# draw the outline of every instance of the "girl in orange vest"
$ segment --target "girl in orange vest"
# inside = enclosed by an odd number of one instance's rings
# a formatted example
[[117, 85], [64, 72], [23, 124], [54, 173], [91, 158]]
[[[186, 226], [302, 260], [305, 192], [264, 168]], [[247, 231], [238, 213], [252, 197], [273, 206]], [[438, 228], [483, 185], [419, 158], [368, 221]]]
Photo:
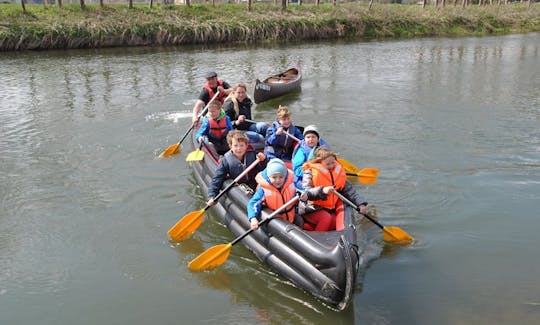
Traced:
[[[258, 187], [255, 193], [248, 203], [247, 208], [247, 215], [253, 230], [258, 228], [258, 218], [264, 205], [273, 210], [276, 210], [292, 199], [296, 194], [296, 189], [294, 185], [294, 175], [292, 171], [287, 169], [283, 161], [277, 158], [274, 158], [269, 161], [265, 170], [257, 174], [256, 179]], [[295, 221], [296, 213], [296, 205], [293, 205], [278, 216], [292, 223]]]
[[302, 183], [307, 195], [309, 202], [301, 201], [299, 205], [299, 210], [304, 219], [304, 229], [308, 230], [325, 231], [336, 230], [336, 211], [339, 205], [343, 204], [339, 198], [332, 193], [337, 190], [344, 196], [357, 205], [360, 213], [367, 214], [367, 203], [358, 193], [348, 180], [344, 169], [337, 160], [336, 154], [332, 151], [325, 147], [320, 147], [315, 150], [313, 159], [305, 163], [303, 167], [304, 173]]

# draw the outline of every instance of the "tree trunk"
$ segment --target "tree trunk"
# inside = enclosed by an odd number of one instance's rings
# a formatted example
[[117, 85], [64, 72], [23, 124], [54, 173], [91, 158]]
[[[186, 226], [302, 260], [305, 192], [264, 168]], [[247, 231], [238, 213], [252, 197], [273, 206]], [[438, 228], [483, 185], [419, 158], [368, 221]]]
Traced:
[[60, 7], [61, 9], [62, 5], [62, 0], [57, 0], [58, 7]]
[[215, 7], [215, 0], [212, 0], [212, 7]]
[[423, 0], [422, 4], [422, 8], [425, 8], [426, 4], [426, 0]]
[[252, 10], [252, 0], [249, 0], [247, 1], [248, 5], [248, 12], [251, 12]]
[[373, 0], [370, 0], [369, 2], [368, 11], [371, 10], [373, 4]]
[[104, 0], [100, 0], [100, 7], [103, 8], [104, 8]]
[[83, 0], [78, 0], [80, 1], [80, 5], [81, 9], [85, 9], [85, 1]]
[[25, 0], [21, 0], [21, 4], [23, 13], [26, 13], [25, 1], [24, 3]]
[[281, 3], [281, 13], [284, 13], [286, 10], [287, 0], [282, 0]]

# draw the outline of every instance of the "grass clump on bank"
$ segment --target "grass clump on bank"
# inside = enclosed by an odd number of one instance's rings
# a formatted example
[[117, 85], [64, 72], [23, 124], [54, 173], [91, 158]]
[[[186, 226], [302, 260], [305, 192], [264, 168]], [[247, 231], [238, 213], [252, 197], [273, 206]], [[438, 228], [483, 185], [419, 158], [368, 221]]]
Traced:
[[247, 12], [245, 4], [222, 4], [199, 4], [190, 6], [155, 6], [151, 8], [141, 5], [129, 9], [127, 5], [88, 5], [83, 10], [76, 4], [65, 5], [61, 8], [53, 5], [26, 5], [27, 12], [23, 13], [19, 5], [0, 5], [0, 50], [54, 49], [65, 48], [92, 48], [97, 47], [202, 44], [233, 42], [269, 42], [341, 38], [366, 38], [479, 35], [540, 31], [540, 4], [531, 5], [519, 4], [499, 6], [437, 7], [423, 7], [414, 5], [380, 4], [369, 10], [366, 4], [354, 3], [312, 5], [289, 5], [282, 14], [279, 7], [269, 3], [254, 3], [251, 12]]

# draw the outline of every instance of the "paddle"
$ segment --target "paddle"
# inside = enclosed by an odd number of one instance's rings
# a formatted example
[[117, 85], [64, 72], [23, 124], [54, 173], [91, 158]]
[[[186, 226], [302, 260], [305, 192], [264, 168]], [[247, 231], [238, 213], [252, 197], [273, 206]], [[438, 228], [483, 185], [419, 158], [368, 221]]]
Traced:
[[[399, 227], [386, 227], [381, 224], [375, 220], [368, 214], [362, 214], [364, 216], [376, 225], [383, 230], [383, 239], [388, 242], [391, 242], [397, 244], [407, 244], [413, 241], [415, 239]], [[345, 197], [337, 191], [332, 192], [342, 200], [354, 208], [358, 211], [359, 207]]]
[[187, 162], [196, 161], [201, 161], [204, 157], [204, 153], [201, 149], [203, 145], [204, 141], [200, 141], [199, 147], [194, 151], [191, 152], [187, 155], [186, 160]]
[[[214, 246], [210, 248], [191, 261], [188, 265], [192, 271], [201, 271], [210, 270], [223, 264], [227, 259], [230, 253], [232, 246], [239, 242], [255, 230], [251, 228], [228, 244], [222, 244]], [[295, 196], [278, 209], [273, 212], [265, 219], [258, 224], [260, 226], [270, 221], [292, 204], [299, 200], [299, 196]]]
[[[375, 184], [376, 182], [379, 170], [375, 168], [365, 168], [355, 173], [348, 172], [346, 168], [344, 167], [346, 171], [346, 175], [349, 176], [357, 176], [359, 181], [360, 182], [367, 185]], [[338, 158], [338, 160], [341, 164], [341, 158]]]
[[[196, 211], [191, 212], [187, 214], [181, 219], [172, 227], [167, 232], [170, 238], [176, 241], [182, 241], [188, 237], [199, 227], [203, 220], [203, 216], [205, 211], [211, 207], [207, 204], [203, 209]], [[214, 198], [215, 203], [223, 195], [227, 192], [240, 180], [260, 162], [257, 158], [251, 165], [250, 165], [239, 175], [224, 189]]]
[[[354, 165], [343, 158], [337, 158], [338, 162], [343, 166], [348, 176], [357, 176], [359, 181], [364, 184], [375, 184], [378, 174], [378, 169], [374, 168], [365, 168], [360, 170]], [[291, 134], [286, 131], [283, 132], [294, 140], [301, 142], [298, 138]]]
[[181, 144], [193, 128], [197, 125], [200, 118], [202, 116], [205, 114], [208, 108], [209, 103], [213, 101], [219, 95], [219, 91], [217, 91], [215, 95], [209, 101], [197, 117], [197, 120], [191, 124], [191, 126], [186, 132], [180, 140], [179, 142], [170, 146], [165, 150], [161, 153], [159, 157], [166, 158], [179, 153], [181, 148]]

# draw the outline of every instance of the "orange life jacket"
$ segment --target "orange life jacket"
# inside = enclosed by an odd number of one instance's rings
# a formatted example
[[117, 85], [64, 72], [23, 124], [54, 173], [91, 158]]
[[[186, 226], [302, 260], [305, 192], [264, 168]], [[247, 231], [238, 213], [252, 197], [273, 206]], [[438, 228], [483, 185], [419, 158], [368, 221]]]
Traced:
[[218, 141], [224, 139], [228, 133], [226, 120], [226, 116], [224, 116], [218, 121], [217, 121], [210, 117], [208, 117], [209, 125], [210, 128], [209, 133], [209, 139], [218, 140]]
[[[334, 168], [331, 172], [320, 163], [312, 163], [308, 162], [303, 165], [302, 169], [305, 171], [310, 169], [312, 173], [312, 179], [313, 187], [323, 186], [321, 187], [334, 186], [334, 189], [339, 190], [344, 188], [347, 178], [344, 168], [337, 161]], [[332, 193], [329, 193], [326, 200], [320, 200], [312, 201], [312, 203], [330, 210], [335, 209], [337, 204], [341, 199]]]
[[[209, 95], [209, 99], [212, 99], [215, 94], [214, 90], [209, 86], [208, 82], [206, 82], [203, 87], [203, 88], [207, 90]], [[218, 99], [221, 103], [223, 106], [226, 97], [229, 96], [224, 93], [225, 92], [220, 92], [216, 99]], [[218, 84], [218, 88], [219, 86], [223, 87], [224, 83], [223, 80], [219, 79], [217, 80]]]
[[[294, 185], [293, 179], [294, 175], [292, 171], [288, 169], [287, 177], [280, 191], [273, 185], [269, 182], [266, 179], [262, 174], [262, 172], [258, 173], [255, 179], [264, 192], [264, 198], [266, 206], [272, 210], [276, 210], [292, 199], [296, 194], [296, 189]], [[279, 215], [280, 218], [287, 220], [292, 223], [294, 222], [295, 212], [295, 205], [292, 205]]]

